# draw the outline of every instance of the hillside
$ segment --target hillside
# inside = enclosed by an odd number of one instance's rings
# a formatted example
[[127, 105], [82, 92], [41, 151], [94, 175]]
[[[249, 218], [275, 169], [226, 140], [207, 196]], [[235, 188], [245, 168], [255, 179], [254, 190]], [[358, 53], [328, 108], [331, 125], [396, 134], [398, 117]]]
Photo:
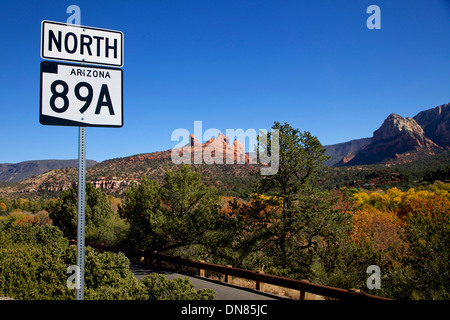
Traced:
[[[407, 118], [394, 114], [389, 115], [380, 127], [373, 132], [373, 137], [360, 139], [324, 147], [331, 158], [326, 164], [331, 167], [327, 176], [321, 177], [320, 183], [325, 189], [343, 186], [352, 186], [368, 188], [385, 187], [395, 185], [404, 187], [417, 185], [424, 181], [447, 180], [450, 164], [450, 103], [441, 106], [423, 111], [412, 118]], [[175, 166], [172, 160], [172, 153], [190, 163], [201, 172], [205, 182], [216, 187], [222, 195], [241, 195], [250, 189], [255, 178], [251, 173], [260, 169], [259, 165], [253, 163], [254, 159], [246, 153], [241, 143], [236, 139], [232, 144], [228, 137], [221, 135], [202, 144], [192, 135], [186, 145], [179, 149], [140, 154], [126, 157], [107, 160], [100, 163], [90, 162], [87, 171], [87, 179], [97, 187], [108, 193], [120, 196], [135, 182], [139, 182], [144, 174], [161, 183], [166, 169]], [[0, 172], [7, 181], [16, 183], [0, 186], [0, 196], [33, 198], [46, 197], [56, 197], [58, 193], [77, 184], [77, 160], [58, 161], [54, 160], [26, 162], [14, 165], [0, 165]], [[201, 154], [209, 154], [211, 158], [223, 156], [223, 164], [199, 164]], [[51, 170], [55, 166], [64, 164], [66, 168]], [[229, 164], [229, 159], [234, 160], [233, 164]]]
[[[344, 187], [356, 187], [368, 189], [385, 189], [395, 186], [405, 190], [412, 187], [417, 187], [424, 183], [432, 183], [437, 180], [450, 182], [450, 150], [436, 155], [430, 155], [404, 164], [380, 164], [353, 166], [330, 167], [327, 173], [319, 179], [319, 185], [325, 189], [330, 189]], [[108, 160], [87, 169], [87, 180], [105, 192], [120, 197], [130, 187], [133, 182], [139, 182], [142, 176], [146, 175], [162, 183], [162, 178], [166, 169], [175, 166], [170, 159], [163, 157], [164, 153], [158, 152]], [[61, 191], [76, 185], [77, 181], [77, 168], [67, 168], [50, 171], [45, 173], [6, 187], [0, 188], [0, 197], [27, 198], [36, 199], [57, 197]], [[192, 165], [201, 172], [205, 183], [215, 186], [221, 195], [228, 195], [245, 196], [252, 188], [252, 183], [257, 180], [250, 174], [260, 168], [256, 165], [245, 164], [225, 165], [204, 165]]]
[[[4, 163], [0, 164], [0, 182], [7, 182], [12, 183], [24, 180], [51, 170], [73, 167], [71, 168], [78, 168], [78, 159], [73, 160], [42, 160], [26, 161], [18, 163]], [[93, 160], [86, 160], [87, 167], [94, 166], [97, 162]]]
[[383, 189], [385, 190], [394, 186], [404, 190], [426, 184], [432, 183], [437, 180], [445, 182], [450, 182], [450, 151], [446, 151], [433, 155], [425, 156], [422, 154], [414, 160], [403, 163], [389, 164], [379, 164], [348, 166], [333, 167], [329, 168], [327, 175], [320, 179], [321, 186], [326, 189], [330, 189], [344, 187], [353, 187], [367, 189]]
[[371, 142], [372, 138], [364, 138], [360, 139], [357, 139], [342, 143], [332, 145], [324, 146], [326, 150], [325, 155], [332, 157], [325, 163], [329, 166], [337, 166], [342, 164], [348, 162], [348, 160], [354, 157], [356, 153], [360, 151], [363, 147], [367, 145]]
[[[166, 169], [175, 166], [171, 157], [172, 150], [141, 154], [126, 157], [107, 160], [89, 167], [86, 172], [87, 181], [91, 182], [97, 187], [108, 193], [120, 196], [135, 182], [140, 182], [142, 176], [146, 175], [163, 184], [163, 177]], [[253, 177], [249, 174], [260, 167], [255, 164], [250, 164], [251, 160], [236, 139], [232, 146], [226, 136], [220, 135], [215, 139], [211, 139], [203, 144], [194, 144], [195, 138], [191, 140], [191, 144], [185, 146], [184, 151], [191, 149], [194, 156], [194, 148], [202, 148], [203, 152], [208, 147], [213, 147], [215, 143], [218, 149], [224, 147], [224, 164], [209, 165], [205, 164], [191, 164], [201, 172], [205, 182], [216, 187], [223, 194], [236, 194], [249, 187]], [[55, 197], [62, 191], [76, 185], [77, 181], [77, 168], [65, 168], [50, 171], [7, 186], [0, 189], [0, 196], [32, 198], [47, 197]], [[226, 164], [226, 156], [231, 153], [235, 158], [235, 164]], [[246, 159], [243, 164], [236, 163], [237, 159]]]

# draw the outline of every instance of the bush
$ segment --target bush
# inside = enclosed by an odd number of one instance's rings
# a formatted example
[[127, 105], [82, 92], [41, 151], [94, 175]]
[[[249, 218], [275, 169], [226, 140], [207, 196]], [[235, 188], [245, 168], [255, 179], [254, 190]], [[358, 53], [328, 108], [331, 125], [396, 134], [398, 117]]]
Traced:
[[[71, 188], [62, 192], [56, 202], [49, 203], [47, 209], [54, 225], [60, 228], [63, 232], [65, 236], [71, 239], [75, 239], [77, 234], [78, 194], [77, 196], [77, 189]], [[95, 229], [100, 228], [105, 224], [105, 222], [113, 218], [115, 214], [110, 205], [105, 194], [98, 189], [96, 189], [92, 183], [87, 183], [86, 188], [85, 215], [86, 234], [87, 240], [91, 240], [88, 237], [92, 231], [95, 233]]]
[[142, 283], [145, 287], [145, 292], [149, 300], [211, 300], [215, 299], [215, 292], [210, 289], [203, 289], [196, 291], [194, 290], [192, 285], [188, 278], [178, 278], [171, 280], [169, 280], [161, 274], [151, 274], [142, 279]]
[[69, 299], [73, 294], [66, 287], [66, 273], [67, 266], [71, 264], [67, 258], [67, 240], [63, 238], [62, 233], [58, 228], [48, 225], [41, 227], [28, 224], [16, 224], [13, 217], [0, 224], [0, 296], [8, 296], [17, 299]]
[[[40, 226], [34, 225], [30, 222], [23, 222], [15, 216], [10, 216], [5, 219], [0, 220], [0, 296], [7, 296], [15, 299], [38, 300], [62, 300], [75, 299], [76, 292], [67, 288], [67, 281], [70, 275], [66, 273], [69, 266], [75, 264], [76, 258], [76, 246], [68, 246], [68, 241], [57, 227], [50, 225]], [[210, 290], [203, 290], [195, 291], [188, 279], [176, 279], [171, 281], [160, 275], [152, 275], [140, 281], [135, 278], [129, 267], [130, 262], [124, 254], [107, 252], [103, 253], [98, 252], [90, 247], [85, 248], [85, 300], [139, 299], [143, 300], [150, 299], [213, 299], [215, 294]]]

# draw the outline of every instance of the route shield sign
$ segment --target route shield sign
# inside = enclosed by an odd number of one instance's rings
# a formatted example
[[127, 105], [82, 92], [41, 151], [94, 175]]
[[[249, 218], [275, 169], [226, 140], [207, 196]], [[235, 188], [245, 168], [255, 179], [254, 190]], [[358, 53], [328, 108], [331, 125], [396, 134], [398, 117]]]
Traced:
[[42, 61], [41, 67], [40, 110], [40, 123], [44, 125], [76, 126], [89, 127], [123, 127], [123, 70], [118, 68], [99, 67]]

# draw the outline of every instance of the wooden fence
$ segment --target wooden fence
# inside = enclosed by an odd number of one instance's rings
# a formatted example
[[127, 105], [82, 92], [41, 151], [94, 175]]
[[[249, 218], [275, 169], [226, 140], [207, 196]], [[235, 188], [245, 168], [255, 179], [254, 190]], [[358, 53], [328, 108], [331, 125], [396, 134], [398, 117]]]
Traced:
[[[86, 245], [102, 251], [121, 252], [128, 256], [132, 256], [139, 259], [143, 258], [148, 261], [159, 262], [167, 262], [179, 266], [189, 267], [198, 269], [200, 275], [204, 274], [204, 270], [225, 274], [226, 280], [228, 276], [243, 278], [255, 281], [257, 290], [260, 290], [262, 283], [265, 283], [300, 291], [300, 299], [304, 299], [306, 292], [331, 298], [343, 300], [390, 300], [392, 299], [368, 294], [352, 290], [348, 290], [310, 283], [306, 281], [280, 277], [233, 267], [213, 264], [205, 262], [194, 261], [182, 258], [159, 254], [148, 251], [121, 248], [92, 243], [86, 243]], [[68, 245], [76, 245], [76, 240], [70, 240]]]

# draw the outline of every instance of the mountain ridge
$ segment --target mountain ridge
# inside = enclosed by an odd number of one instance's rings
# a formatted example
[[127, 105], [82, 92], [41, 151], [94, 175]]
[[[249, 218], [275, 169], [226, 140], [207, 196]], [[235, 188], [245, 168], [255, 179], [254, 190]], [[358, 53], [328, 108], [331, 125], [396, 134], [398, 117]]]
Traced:
[[[144, 174], [162, 183], [166, 168], [176, 166], [172, 160], [173, 155], [183, 156], [186, 151], [192, 156], [184, 158], [200, 171], [205, 180], [212, 185], [218, 187], [228, 187], [235, 184], [246, 185], [251, 177], [250, 172], [258, 170], [260, 165], [253, 163], [254, 158], [245, 152], [243, 145], [236, 139], [232, 145], [229, 138], [220, 133], [216, 138], [212, 138], [204, 143], [199, 143], [195, 136], [191, 135], [186, 145], [180, 148], [141, 154], [107, 160], [97, 163], [92, 161], [87, 170], [87, 180], [93, 183], [96, 187], [109, 192], [120, 195], [135, 182], [139, 183]], [[403, 117], [393, 113], [388, 116], [380, 127], [374, 131], [373, 136], [369, 138], [354, 139], [350, 141], [323, 147], [331, 158], [325, 165], [339, 167], [378, 164], [389, 166], [395, 164], [407, 163], [450, 150], [450, 104], [445, 104], [440, 106], [419, 112], [415, 117]], [[51, 193], [63, 191], [77, 184], [77, 160], [69, 160], [73, 162], [71, 166], [48, 171], [0, 188], [0, 195]], [[205, 153], [216, 160], [222, 156], [223, 164], [208, 165], [198, 159], [199, 154], [205, 161]], [[18, 180], [20, 175], [16, 172], [14, 178]], [[234, 165], [229, 165], [229, 159], [233, 160]], [[43, 163], [50, 160], [39, 160]], [[13, 178], [7, 180], [13, 182]]]
[[[47, 160], [30, 160], [17, 163], [0, 163], [0, 181], [3, 182], [15, 183], [46, 172], [47, 171], [71, 167], [78, 168], [78, 159], [61, 160], [53, 159], [49, 159]], [[99, 162], [92, 160], [86, 160], [86, 164], [88, 168], [94, 165]]]
[[[362, 165], [380, 163], [408, 162], [424, 155], [432, 155], [450, 149], [450, 103], [419, 112], [415, 117], [405, 117], [392, 113], [386, 118], [381, 126], [373, 132], [373, 136], [370, 138], [359, 139], [344, 143], [330, 146], [324, 146], [327, 150], [327, 154], [331, 156], [331, 160], [329, 160], [329, 165], [338, 166], [346, 165], [344, 166]], [[353, 141], [364, 141], [346, 153], [339, 153], [334, 150], [336, 146], [340, 145], [341, 150], [346, 150], [350, 148], [347, 144]]]

